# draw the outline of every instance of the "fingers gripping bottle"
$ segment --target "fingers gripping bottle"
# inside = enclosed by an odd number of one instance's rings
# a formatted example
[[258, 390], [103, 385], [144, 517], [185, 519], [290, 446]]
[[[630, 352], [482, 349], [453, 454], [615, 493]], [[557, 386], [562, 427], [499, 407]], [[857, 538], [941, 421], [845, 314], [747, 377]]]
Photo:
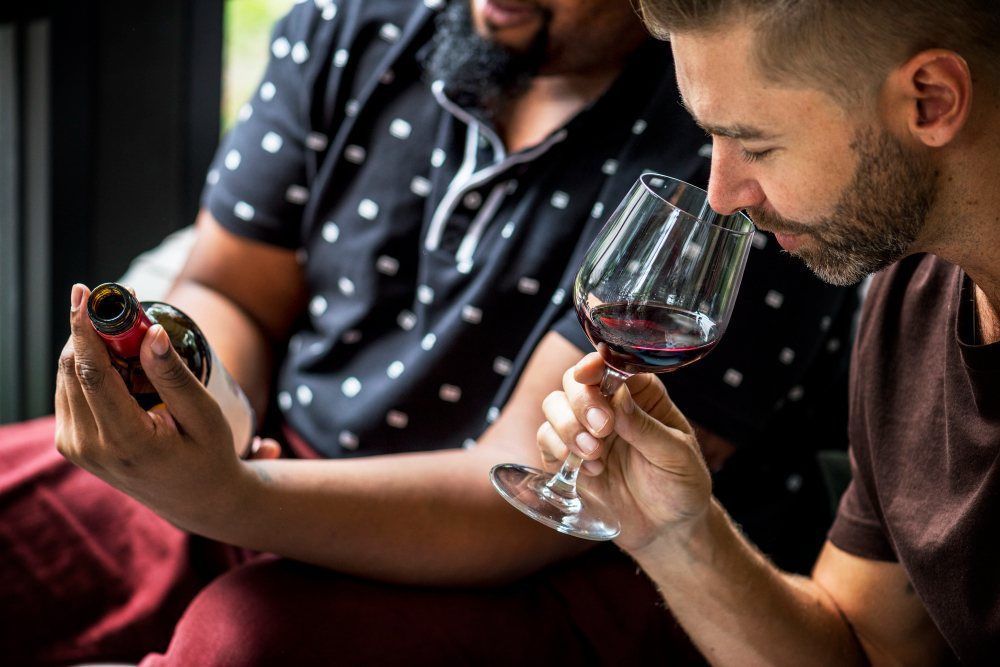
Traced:
[[245, 394], [226, 370], [195, 323], [181, 311], [165, 303], [153, 301], [139, 302], [128, 289], [118, 283], [104, 283], [93, 289], [87, 304], [88, 314], [95, 329], [107, 346], [114, 366], [131, 394], [143, 409], [149, 409], [162, 402], [156, 390], [148, 379], [139, 361], [139, 349], [147, 330], [154, 324], [160, 324], [166, 332], [175, 350], [193, 374], [207, 389], [220, 406], [232, 432], [235, 451], [243, 457], [248, 453], [255, 428], [255, 415]]

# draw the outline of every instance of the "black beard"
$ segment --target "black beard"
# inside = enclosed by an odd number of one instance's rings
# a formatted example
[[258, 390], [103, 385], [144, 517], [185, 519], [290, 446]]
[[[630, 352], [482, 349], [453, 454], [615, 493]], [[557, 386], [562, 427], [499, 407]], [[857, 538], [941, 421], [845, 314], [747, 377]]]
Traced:
[[431, 41], [419, 55], [428, 82], [439, 80], [444, 81], [444, 91], [450, 99], [463, 107], [478, 110], [487, 117], [493, 117], [506, 99], [518, 96], [526, 90], [544, 63], [547, 50], [548, 20], [526, 52], [514, 52], [480, 36], [473, 27], [469, 0], [453, 0], [435, 19], [435, 32]]

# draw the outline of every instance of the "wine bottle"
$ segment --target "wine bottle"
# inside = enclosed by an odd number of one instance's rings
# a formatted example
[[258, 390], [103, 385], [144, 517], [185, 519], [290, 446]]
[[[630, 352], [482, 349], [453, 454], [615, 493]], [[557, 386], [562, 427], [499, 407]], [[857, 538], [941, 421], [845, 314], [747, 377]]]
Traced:
[[214, 353], [200, 329], [187, 315], [171, 305], [155, 301], [139, 302], [131, 292], [120, 284], [108, 282], [94, 288], [87, 302], [88, 314], [93, 325], [109, 351], [113, 366], [122, 378], [128, 390], [142, 408], [147, 410], [162, 402], [155, 388], [147, 377], [139, 361], [139, 349], [148, 329], [155, 323], [164, 328], [174, 348], [190, 370], [219, 404], [232, 432], [235, 451], [243, 457], [248, 454], [255, 427], [254, 412], [246, 396]]

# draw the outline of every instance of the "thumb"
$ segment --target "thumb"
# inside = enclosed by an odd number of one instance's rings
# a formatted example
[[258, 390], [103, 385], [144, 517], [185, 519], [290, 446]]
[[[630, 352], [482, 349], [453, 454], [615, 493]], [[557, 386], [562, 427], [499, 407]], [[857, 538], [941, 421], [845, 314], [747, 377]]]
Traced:
[[666, 470], [679, 473], [686, 471], [690, 465], [696, 465], [700, 458], [691, 456], [695, 442], [693, 436], [686, 431], [661, 422], [637, 405], [626, 386], [621, 386], [612, 398], [612, 406], [615, 412], [615, 429], [619, 436], [627, 442], [641, 455], [654, 466]]
[[140, 351], [140, 359], [144, 371], [177, 423], [196, 440], [218, 437], [218, 421], [224, 422], [220, 409], [205, 387], [192, 373], [171, 344], [169, 337], [161, 325], [157, 324], [149, 328]]
[[247, 457], [248, 460], [270, 460], [280, 458], [282, 452], [280, 444], [276, 441], [270, 438], [265, 438], [255, 437], [251, 446], [250, 451]]

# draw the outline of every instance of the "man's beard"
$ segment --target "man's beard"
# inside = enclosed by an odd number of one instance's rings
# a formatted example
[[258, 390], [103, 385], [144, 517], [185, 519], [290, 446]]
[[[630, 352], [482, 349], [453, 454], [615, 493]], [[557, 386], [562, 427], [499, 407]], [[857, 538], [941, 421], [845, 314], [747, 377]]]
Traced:
[[794, 252], [824, 281], [838, 285], [854, 284], [909, 254], [934, 201], [937, 173], [926, 159], [908, 150], [896, 139], [887, 133], [869, 129], [858, 132], [851, 146], [859, 155], [858, 168], [830, 216], [809, 224], [784, 219], [773, 213], [755, 208], [746, 210], [753, 221], [768, 231], [811, 236], [813, 243]]
[[444, 90], [448, 97], [463, 107], [477, 109], [490, 118], [496, 113], [505, 99], [517, 96], [526, 90], [546, 59], [548, 36], [548, 17], [529, 48], [523, 52], [515, 52], [480, 36], [473, 27], [469, 0], [452, 0], [436, 19], [433, 40], [420, 54], [426, 77], [429, 81], [440, 80], [444, 82]]

